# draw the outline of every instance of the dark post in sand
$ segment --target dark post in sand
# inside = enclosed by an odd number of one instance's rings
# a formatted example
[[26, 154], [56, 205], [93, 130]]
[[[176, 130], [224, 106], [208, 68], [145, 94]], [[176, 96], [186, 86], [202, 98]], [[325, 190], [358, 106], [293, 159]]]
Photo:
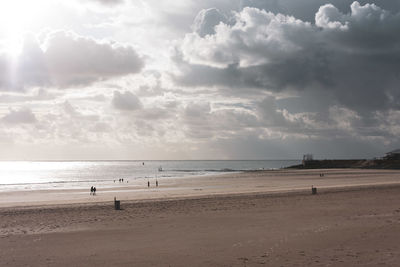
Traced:
[[313, 186], [312, 187], [312, 193], [313, 195], [317, 194], [317, 188]]
[[120, 210], [120, 201], [115, 199], [117, 198], [115, 196], [114, 198], [114, 204], [115, 210]]

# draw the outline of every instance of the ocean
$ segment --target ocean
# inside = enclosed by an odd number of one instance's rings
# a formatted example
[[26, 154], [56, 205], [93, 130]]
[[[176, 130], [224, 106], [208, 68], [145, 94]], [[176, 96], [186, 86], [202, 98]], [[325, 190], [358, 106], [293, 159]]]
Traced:
[[105, 187], [115, 187], [120, 186], [119, 179], [124, 179], [124, 183], [137, 184], [142, 184], [151, 179], [159, 179], [180, 178], [236, 172], [254, 170], [260, 170], [277, 169], [293, 165], [300, 164], [301, 160], [177, 160], [169, 161], [4, 161], [0, 162], [0, 191], [46, 190], [90, 188], [91, 185]]

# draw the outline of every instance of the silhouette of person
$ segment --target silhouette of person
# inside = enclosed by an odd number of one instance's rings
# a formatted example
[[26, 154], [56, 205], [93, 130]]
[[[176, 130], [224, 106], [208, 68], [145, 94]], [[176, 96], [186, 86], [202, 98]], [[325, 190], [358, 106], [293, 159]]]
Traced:
[[156, 187], [158, 187], [158, 180], [156, 180]]
[[94, 190], [93, 186], [91, 186], [90, 193], [90, 195], [92, 195]]
[[150, 182], [148, 180], [148, 187], [150, 187]]
[[97, 194], [96, 193], [96, 187], [93, 187], [93, 195]]

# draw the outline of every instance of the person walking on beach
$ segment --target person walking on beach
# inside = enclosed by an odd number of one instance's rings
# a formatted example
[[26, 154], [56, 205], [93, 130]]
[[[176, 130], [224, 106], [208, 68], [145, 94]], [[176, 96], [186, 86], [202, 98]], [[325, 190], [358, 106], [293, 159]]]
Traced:
[[91, 186], [90, 193], [91, 196], [93, 193], [93, 186]]
[[96, 187], [93, 187], [93, 195], [96, 195]]
[[156, 180], [156, 187], [158, 187], [158, 180]]
[[148, 180], [148, 187], [150, 187], [150, 182]]

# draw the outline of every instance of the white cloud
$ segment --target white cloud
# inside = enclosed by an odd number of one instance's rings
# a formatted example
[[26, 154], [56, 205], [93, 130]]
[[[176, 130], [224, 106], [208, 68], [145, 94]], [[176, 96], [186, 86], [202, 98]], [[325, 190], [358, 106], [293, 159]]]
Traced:
[[[398, 123], [400, 103], [399, 78], [399, 1], [389, 0], [367, 5], [368, 0], [350, 5], [349, 0], [309, 0], [305, 1], [275, 0], [136, 1], [108, 0], [63, 1], [53, 0], [51, 14], [55, 19], [46, 25], [50, 29], [32, 28], [36, 36], [26, 38], [20, 57], [0, 53], [0, 92], [0, 98], [3, 126], [0, 130], [0, 143], [19, 148], [21, 157], [36, 158], [39, 150], [46, 158], [210, 158], [295, 158], [308, 151], [324, 157], [377, 155], [381, 152], [400, 144]], [[167, 53], [169, 48], [176, 49], [171, 63]], [[50, 144], [53, 149], [45, 149]]]
[[132, 93], [128, 91], [121, 93], [118, 91], [114, 91], [113, 99], [112, 100], [112, 104], [114, 108], [121, 110], [129, 111], [141, 109], [143, 105], [138, 97]]
[[105, 5], [109, 6], [113, 6], [121, 4], [125, 2], [125, 0], [88, 0], [86, 1], [91, 1], [99, 3]]
[[31, 109], [27, 108], [22, 108], [18, 110], [10, 110], [8, 114], [5, 115], [2, 119], [4, 122], [12, 124], [29, 124], [37, 122], [36, 116], [34, 114]]
[[215, 34], [202, 37], [196, 33], [186, 34], [182, 47], [184, 58], [191, 63], [203, 64], [220, 67], [226, 67], [232, 64], [237, 64], [241, 67], [247, 67], [260, 65], [279, 60], [282, 56], [290, 57], [290, 55], [301, 50], [302, 46], [302, 40], [295, 39], [298, 35], [296, 31], [306, 34], [305, 39], [309, 33], [311, 25], [288, 16], [278, 15], [254, 8], [244, 8], [240, 13], [236, 13], [235, 18], [235, 23], [232, 25], [222, 23], [215, 27]]
[[143, 66], [143, 61], [133, 48], [129, 46], [124, 46], [118, 43], [100, 42], [90, 38], [79, 36], [70, 32], [60, 32], [49, 34], [45, 42], [45, 57], [52, 80], [57, 84], [63, 86], [68, 86], [76, 84], [88, 84], [95, 81], [106, 79], [117, 76], [121, 76], [139, 72]]
[[333, 92], [334, 100], [345, 106], [357, 109], [378, 110], [398, 105], [395, 99], [398, 94], [400, 51], [400, 37], [398, 33], [400, 22], [400, 13], [394, 14], [371, 4], [364, 5], [354, 2], [351, 6], [351, 13], [343, 14], [331, 4], [320, 7], [316, 15], [316, 24], [301, 21], [293, 17], [269, 12], [255, 8], [245, 8], [234, 16], [236, 22], [232, 25], [221, 23], [215, 27], [215, 33], [211, 35], [201, 36], [195, 32], [187, 34], [175, 55], [174, 59], [182, 74], [174, 79], [184, 86], [223, 86], [231, 88], [258, 88], [270, 91], [284, 91], [324, 90]]
[[140, 72], [144, 65], [143, 60], [131, 46], [124, 45], [114, 42], [99, 41], [92, 38], [80, 36], [72, 32], [58, 31], [47, 35], [43, 43], [39, 43], [34, 37], [30, 36], [26, 38], [21, 55], [16, 59], [10, 57], [4, 54], [0, 56], [0, 68], [3, 70], [0, 75], [0, 87], [4, 90], [14, 90], [34, 86], [49, 86], [61, 88], [66, 88], [74, 86], [87, 86], [94, 82], [127, 75]]
[[345, 14], [344, 16], [336, 7], [331, 4], [326, 4], [328, 5], [321, 6], [318, 12], [316, 13], [315, 18], [315, 24], [320, 27], [324, 28], [328, 28], [335, 29], [335, 28], [344, 30], [348, 29], [348, 22], [346, 22]]
[[208, 9], [204, 9], [199, 12], [195, 18], [192, 27], [193, 31], [197, 33], [199, 36], [203, 37], [207, 35], [211, 35], [215, 33], [215, 26], [216, 26], [222, 22], [223, 23], [227, 23], [227, 20], [226, 16], [221, 13], [218, 9], [214, 8], [210, 8]]

